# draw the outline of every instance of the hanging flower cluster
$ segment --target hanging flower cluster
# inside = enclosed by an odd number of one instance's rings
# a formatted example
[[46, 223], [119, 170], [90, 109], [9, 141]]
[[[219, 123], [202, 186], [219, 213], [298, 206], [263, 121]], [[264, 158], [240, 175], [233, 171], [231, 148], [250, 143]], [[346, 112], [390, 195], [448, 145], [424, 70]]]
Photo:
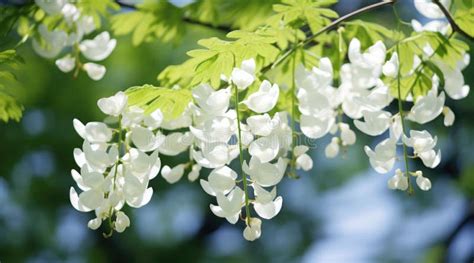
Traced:
[[[353, 39], [349, 46], [348, 55], [350, 63], [344, 64], [341, 68], [341, 85], [336, 89], [331, 86], [333, 77], [331, 63], [327, 58], [321, 59], [319, 68], [314, 68], [310, 71], [300, 68], [296, 75], [297, 79], [299, 106], [301, 114], [301, 130], [308, 137], [316, 139], [329, 133], [334, 134], [339, 130], [341, 136], [333, 138], [325, 150], [326, 156], [332, 158], [338, 154], [340, 148], [354, 143], [356, 139], [355, 134], [346, 123], [336, 121], [336, 116], [341, 113], [354, 120], [354, 126], [363, 133], [372, 136], [382, 135], [389, 129], [389, 137], [378, 144], [373, 151], [368, 145], [364, 148], [372, 167], [379, 173], [385, 174], [392, 170], [397, 159], [397, 145], [401, 144], [405, 147], [412, 148], [413, 154], [412, 158], [419, 158], [427, 168], [435, 168], [441, 161], [441, 151], [435, 149], [437, 138], [432, 136], [428, 131], [411, 130], [408, 136], [403, 133], [403, 121], [407, 120], [420, 124], [425, 124], [433, 120], [443, 113], [445, 126], [450, 126], [454, 121], [454, 114], [450, 108], [444, 105], [445, 101], [445, 95], [444, 91], [439, 92], [439, 77], [435, 74], [432, 81], [434, 87], [424, 96], [420, 96], [416, 98], [410, 111], [404, 114], [403, 110], [392, 114], [387, 108], [393, 100], [388, 84], [384, 83], [392, 78], [396, 78], [399, 70], [399, 62], [397, 53], [393, 52], [390, 58], [385, 62], [386, 48], [382, 42], [377, 42], [366, 51], [362, 53], [359, 40]], [[461, 71], [467, 64], [469, 60], [469, 55], [465, 54], [464, 60], [458, 62], [458, 67], [454, 69], [450, 68], [441, 61], [434, 61], [443, 72], [445, 80], [445, 91], [453, 99], [458, 99], [466, 97], [469, 91], [469, 87], [465, 85]], [[394, 177], [389, 180], [388, 185], [391, 189], [407, 190], [409, 186], [409, 175], [416, 176], [416, 182], [420, 189], [426, 191], [431, 188], [431, 182], [419, 171], [412, 172], [408, 171], [404, 172], [398, 169]], [[413, 69], [410, 74], [414, 74], [423, 59], [416, 57]], [[409, 94], [408, 101], [413, 101], [413, 95]], [[424, 49], [433, 52], [429, 46]]]
[[[64, 30], [60, 29], [55, 29], [51, 31], [45, 24], [40, 24], [38, 28], [38, 36], [34, 38], [32, 44], [35, 51], [41, 56], [47, 58], [55, 58], [59, 56], [63, 50], [67, 50], [67, 54], [61, 58], [57, 59], [55, 63], [61, 71], [67, 73], [75, 70], [74, 74], [76, 77], [80, 70], [84, 70], [90, 78], [96, 81], [102, 79], [106, 72], [105, 66], [95, 63], [94, 62], [103, 60], [107, 58], [115, 48], [116, 44], [116, 40], [111, 38], [109, 32], [105, 31], [97, 35], [92, 39], [83, 39], [85, 35], [92, 33], [96, 29], [96, 25], [92, 16], [82, 15], [80, 10], [75, 5], [64, 0], [35, 0], [35, 3], [48, 15], [52, 17], [56, 17], [60, 16], [64, 22]], [[81, 62], [81, 54], [88, 60], [93, 62]]]
[[[454, 112], [445, 105], [446, 97], [456, 100], [464, 98], [469, 94], [469, 86], [465, 85], [462, 70], [469, 64], [469, 55], [464, 53], [454, 66], [440, 59], [428, 41], [413, 58], [413, 66], [405, 72], [401, 70], [404, 62], [399, 59], [399, 42], [388, 50], [381, 40], [364, 50], [360, 41], [355, 37], [349, 43], [347, 53], [348, 61], [341, 66], [337, 77], [330, 58], [320, 58], [318, 66], [308, 69], [301, 65], [292, 68], [292, 87], [289, 91], [293, 104], [289, 113], [276, 106], [281, 98], [280, 87], [256, 72], [256, 60], [252, 58], [244, 60], [227, 75], [221, 75], [221, 88], [216, 90], [207, 83], [202, 83], [192, 88], [192, 100], [178, 118], [167, 120], [157, 105], [148, 115], [143, 108], [127, 105], [128, 97], [123, 92], [98, 100], [98, 106], [108, 117], [105, 122], [92, 122], [84, 124], [74, 119], [74, 128], [85, 141], [81, 149], [74, 149], [74, 158], [81, 171], [72, 170], [72, 176], [82, 191], [79, 195], [73, 186], [70, 191], [71, 204], [78, 210], [84, 212], [95, 211], [96, 217], [87, 224], [92, 229], [98, 229], [104, 221], [108, 223], [110, 231], [123, 232], [130, 224], [130, 220], [122, 210], [125, 204], [136, 209], [150, 202], [153, 191], [148, 182], [160, 173], [164, 180], [171, 184], [178, 182], [186, 172], [189, 181], [197, 181], [203, 168], [210, 175], [198, 181], [206, 193], [216, 198], [210, 205], [210, 211], [234, 225], [241, 219], [246, 224], [242, 234], [249, 242], [258, 239], [262, 233], [262, 221], [275, 217], [282, 210], [283, 198], [277, 194], [277, 187], [288, 170], [298, 169], [308, 171], [314, 166], [307, 145], [299, 145], [295, 139], [297, 121], [303, 135], [311, 139], [321, 139], [329, 134], [332, 138], [323, 150], [327, 158], [335, 158], [356, 142], [356, 130], [371, 136], [383, 136], [375, 147], [363, 147], [370, 164], [377, 173], [386, 174], [393, 171], [397, 161], [404, 160], [404, 168], [396, 169], [387, 184], [389, 188], [412, 192], [412, 177], [423, 192], [431, 189], [431, 181], [419, 170], [410, 170], [408, 158], [419, 159], [426, 168], [435, 168], [441, 163], [441, 152], [437, 145], [437, 137], [423, 129], [410, 129], [411, 123], [418, 127], [434, 120], [444, 114], [444, 126], [451, 126], [455, 118]], [[84, 29], [79, 11], [58, 0], [41, 7], [48, 13], [61, 12], [69, 23], [75, 25], [74, 45], [85, 57], [95, 61], [106, 58], [116, 45], [106, 31], [92, 40], [82, 40]], [[433, 64], [440, 71], [432, 72], [426, 92], [416, 92], [411, 88], [404, 87], [403, 97], [401, 81], [422, 74], [427, 63]], [[55, 56], [62, 50], [59, 39], [69, 39], [65, 32], [44, 32], [51, 41], [43, 51]], [[415, 20], [411, 22], [415, 31], [434, 31], [446, 34], [451, 28], [443, 21], [435, 20], [423, 26]], [[430, 1], [415, 0], [415, 7], [428, 18], [440, 18], [438, 7]], [[187, 153], [190, 160], [171, 167], [167, 165], [161, 166], [160, 155], [176, 156]], [[61, 70], [80, 65], [94, 79], [89, 72], [87, 64], [80, 64], [77, 53], [74, 59], [70, 56], [56, 61]], [[33, 42], [37, 49], [41, 50], [38, 42]], [[156, 103], [143, 102], [145, 107]], [[409, 110], [402, 109], [407, 105], [411, 106]], [[442, 1], [445, 6], [450, 1]], [[295, 44], [295, 50], [301, 46]]]
[[72, 170], [71, 174], [77, 185], [83, 191], [78, 195], [74, 187], [70, 188], [70, 200], [74, 208], [82, 212], [95, 211], [96, 218], [89, 221], [88, 225], [92, 230], [100, 227], [103, 221], [109, 222], [111, 234], [113, 230], [121, 233], [130, 225], [130, 221], [126, 214], [121, 210], [125, 204], [131, 207], [138, 208], [148, 203], [152, 197], [153, 191], [148, 185], [150, 180], [157, 176], [161, 167], [158, 148], [164, 143], [165, 137], [159, 130], [164, 118], [159, 109], [146, 117], [140, 109], [132, 107], [127, 107], [127, 97], [122, 91], [113, 96], [108, 98], [99, 99], [98, 104], [101, 111], [109, 116], [107, 123], [101, 122], [91, 122], [84, 124], [75, 118], [73, 122], [76, 131], [84, 140], [82, 149], [74, 148], [74, 158], [81, 171]]

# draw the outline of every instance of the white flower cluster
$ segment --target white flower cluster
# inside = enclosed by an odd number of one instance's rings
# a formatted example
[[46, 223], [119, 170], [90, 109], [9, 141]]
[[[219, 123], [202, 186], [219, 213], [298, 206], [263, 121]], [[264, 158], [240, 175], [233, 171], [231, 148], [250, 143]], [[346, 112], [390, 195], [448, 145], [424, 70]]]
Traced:
[[[222, 77], [229, 82], [229, 87], [215, 91], [207, 84], [199, 85], [193, 89], [194, 104], [190, 105], [188, 112], [191, 119], [183, 117], [192, 122], [188, 125], [194, 139], [189, 153], [195, 163], [192, 167], [189, 177], [192, 180], [198, 177], [198, 173], [203, 167], [211, 170], [207, 180], [201, 178], [200, 183], [205, 192], [216, 197], [217, 204], [211, 204], [210, 209], [218, 217], [226, 218], [228, 222], [235, 224], [240, 217], [247, 223], [243, 233], [246, 239], [252, 241], [260, 237], [262, 220], [256, 217], [252, 217], [249, 213], [251, 204], [259, 217], [265, 219], [271, 219], [279, 213], [282, 207], [282, 197], [277, 195], [275, 186], [282, 180], [289, 162], [287, 155], [292, 146], [292, 132], [288, 124], [288, 118], [286, 112], [277, 112], [272, 116], [268, 114], [276, 105], [279, 95], [279, 87], [266, 80], [262, 82], [257, 90], [235, 105], [234, 109], [230, 109], [232, 93], [235, 92], [236, 96], [255, 82], [255, 61], [252, 59], [243, 61], [240, 68], [235, 68], [231, 74], [230, 78]], [[296, 146], [294, 152], [296, 159], [296, 168], [307, 170], [312, 168], [312, 160], [306, 153], [308, 146]], [[161, 173], [168, 182], [174, 183], [184, 174], [183, 163], [171, 169], [163, 169]], [[242, 172], [240, 176], [230, 166], [231, 162], [240, 156]], [[239, 105], [245, 105], [250, 111], [244, 123], [240, 118]], [[248, 162], [243, 159], [243, 151], [247, 151], [250, 156]], [[243, 206], [246, 211], [245, 217], [241, 215]], [[250, 192], [253, 188], [252, 197]]]
[[88, 226], [92, 229], [98, 229], [104, 220], [109, 222], [111, 231], [123, 232], [130, 224], [130, 220], [125, 213], [121, 210], [125, 204], [135, 208], [143, 206], [149, 202], [153, 193], [153, 189], [148, 187], [149, 183], [159, 172], [161, 165], [159, 154], [168, 138], [160, 132], [161, 125], [165, 123], [161, 111], [157, 110], [149, 115], [145, 115], [141, 109], [133, 107], [127, 107], [127, 97], [122, 91], [111, 97], [100, 99], [98, 105], [101, 111], [109, 116], [106, 123], [102, 122], [91, 122], [84, 124], [75, 118], [73, 122], [75, 130], [84, 140], [82, 149], [74, 148], [74, 158], [81, 171], [72, 170], [71, 175], [82, 192], [78, 195], [74, 187], [70, 187], [70, 200], [74, 208], [82, 212], [95, 211], [96, 218], [89, 221]]
[[79, 9], [73, 4], [65, 0], [35, 0], [35, 3], [47, 14], [51, 16], [62, 16], [68, 31], [57, 29], [50, 31], [45, 24], [39, 25], [38, 30], [39, 36], [33, 40], [33, 49], [41, 56], [47, 58], [56, 58], [64, 49], [68, 49], [68, 54], [56, 60], [56, 65], [61, 71], [66, 73], [72, 71], [76, 68], [76, 75], [80, 70], [84, 70], [90, 78], [96, 81], [102, 79], [106, 72], [105, 66], [92, 62], [82, 63], [80, 60], [80, 54], [90, 61], [101, 61], [107, 58], [112, 52], [116, 45], [116, 40], [111, 38], [109, 33], [105, 31], [99, 34], [92, 39], [88, 39], [82, 40], [84, 36], [93, 32], [96, 28], [94, 20], [92, 16], [82, 15]]
[[[321, 58], [319, 68], [314, 67], [311, 72], [300, 67], [296, 74], [296, 80], [298, 91], [299, 109], [301, 113], [301, 130], [306, 136], [316, 139], [322, 137], [328, 133], [334, 134], [339, 130], [341, 136], [332, 138], [331, 142], [325, 149], [326, 157], [333, 158], [338, 154], [340, 147], [353, 144], [356, 139], [355, 134], [350, 128], [348, 124], [335, 119], [342, 120], [342, 113], [354, 120], [354, 126], [362, 132], [371, 136], [377, 136], [389, 131], [389, 137], [378, 144], [374, 150], [366, 146], [365, 151], [373, 168], [379, 173], [387, 173], [392, 170], [397, 159], [397, 145], [402, 144], [406, 147], [412, 148], [414, 158], [420, 158], [427, 168], [434, 168], [440, 163], [441, 155], [440, 150], [435, 150], [438, 137], [434, 137], [427, 131], [410, 130], [409, 137], [403, 134], [403, 128], [402, 119], [399, 112], [393, 114], [386, 109], [394, 99], [384, 81], [397, 77], [399, 65], [398, 55], [395, 51], [386, 62], [387, 52], [383, 42], [377, 42], [366, 51], [362, 53], [359, 40], [353, 39], [350, 44], [348, 52], [349, 62], [341, 67], [341, 85], [336, 89], [331, 86], [333, 77], [331, 62], [326, 58]], [[435, 74], [432, 81], [433, 87], [426, 95], [417, 97], [410, 111], [404, 114], [404, 119], [420, 124], [428, 123], [444, 113], [444, 124], [448, 126], [452, 125], [455, 117], [451, 109], [445, 105], [445, 95], [443, 91], [439, 92], [439, 77]], [[454, 69], [437, 60], [432, 60], [441, 70], [444, 75], [445, 83], [444, 89], [451, 99], [461, 99], [468, 95], [469, 87], [465, 85], [461, 70], [465, 68], [469, 61], [469, 56], [465, 53], [465, 59], [458, 62], [458, 66]], [[408, 181], [408, 175], [415, 176], [418, 187], [425, 191], [431, 189], [431, 183], [429, 179], [423, 176], [421, 171], [412, 172], [397, 170], [395, 176], [390, 179], [388, 185], [392, 189], [407, 190], [409, 186]], [[423, 60], [429, 58], [429, 54], [423, 58], [415, 57], [415, 63], [411, 74], [415, 74], [415, 70]], [[407, 101], [413, 101], [413, 95], [409, 94]], [[425, 49], [434, 52], [428, 45]]]

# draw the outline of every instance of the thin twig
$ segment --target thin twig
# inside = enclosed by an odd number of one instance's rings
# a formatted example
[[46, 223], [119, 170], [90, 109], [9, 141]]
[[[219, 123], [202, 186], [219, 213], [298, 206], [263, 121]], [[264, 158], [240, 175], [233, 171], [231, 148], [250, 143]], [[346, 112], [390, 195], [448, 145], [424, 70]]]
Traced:
[[451, 15], [449, 11], [440, 1], [441, 0], [433, 0], [433, 3], [437, 5], [441, 10], [447, 19], [453, 30], [454, 31], [459, 33], [472, 41], [474, 41], [474, 37], [470, 35], [462, 29], [459, 26], [456, 22], [452, 15]]

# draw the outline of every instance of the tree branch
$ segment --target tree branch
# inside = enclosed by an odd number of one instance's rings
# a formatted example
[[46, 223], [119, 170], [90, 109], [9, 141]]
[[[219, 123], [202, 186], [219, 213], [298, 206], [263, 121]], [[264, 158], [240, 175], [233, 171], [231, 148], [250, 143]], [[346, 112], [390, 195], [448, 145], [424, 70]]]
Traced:
[[362, 13], [370, 11], [386, 5], [391, 5], [395, 4], [398, 0], [386, 0], [370, 5], [361, 8], [357, 10], [343, 16], [335, 20], [311, 36], [308, 37], [305, 41], [301, 42], [290, 49], [279, 58], [273, 63], [267, 66], [261, 70], [262, 75], [269, 70], [273, 69], [288, 57], [299, 48], [303, 47], [312, 42], [315, 38], [324, 33], [332, 30], [338, 28], [339, 24], [356, 16]]
[[452, 15], [451, 15], [449, 11], [440, 1], [441, 0], [433, 0], [433, 3], [437, 5], [441, 10], [447, 19], [453, 30], [454, 31], [459, 33], [472, 41], [474, 41], [474, 37], [470, 35], [462, 29], [459, 26], [456, 22]]
[[[193, 19], [189, 17], [182, 17], [182, 21], [185, 23], [192, 25], [197, 25], [217, 30], [221, 31], [225, 33], [232, 31], [232, 27], [225, 25], [217, 25], [210, 23], [197, 20]], [[116, 2], [118, 5], [122, 7], [131, 9], [136, 10], [138, 9], [135, 5], [121, 2], [122, 1], [117, 0]]]

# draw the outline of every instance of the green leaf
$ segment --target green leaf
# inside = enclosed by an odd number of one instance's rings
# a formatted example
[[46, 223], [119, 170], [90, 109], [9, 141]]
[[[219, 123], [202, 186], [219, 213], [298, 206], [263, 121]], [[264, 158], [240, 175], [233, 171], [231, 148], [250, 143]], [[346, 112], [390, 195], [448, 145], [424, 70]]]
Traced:
[[5, 92], [1, 90], [0, 91], [0, 119], [5, 122], [9, 122], [7, 121], [12, 120], [18, 121], [21, 119], [23, 110], [24, 110], [23, 106], [13, 97]]
[[19, 121], [22, 116], [23, 107], [8, 91], [8, 82], [16, 81], [16, 77], [12, 71], [13, 69], [17, 68], [18, 65], [23, 62], [22, 58], [18, 56], [15, 50], [7, 50], [0, 52], [0, 119], [6, 122], [12, 120]]
[[[433, 72], [429, 71], [425, 71], [426, 67], [422, 67], [421, 69], [417, 71], [413, 74], [400, 78], [400, 92], [401, 98], [399, 99], [405, 100], [408, 96], [408, 95], [412, 94], [415, 100], [420, 96], [425, 96], [432, 87], [432, 78]], [[389, 84], [390, 89], [392, 97], [398, 98], [398, 84], [396, 79], [387, 79]]]
[[112, 29], [115, 35], [126, 35], [132, 33], [132, 45], [138, 45], [144, 42], [149, 42], [155, 39], [158, 39], [164, 42], [175, 42], [179, 40], [184, 33], [183, 16], [183, 11], [170, 3], [166, 1], [147, 1], [143, 4], [137, 6], [137, 10], [125, 13], [120, 13], [112, 17], [111, 21], [112, 25]]
[[303, 0], [283, 0], [281, 4], [275, 4], [272, 8], [278, 13], [269, 18], [271, 24], [278, 24], [281, 20], [285, 24], [293, 27], [294, 28], [300, 28], [304, 24], [308, 25], [313, 33], [315, 33], [325, 26], [331, 23], [331, 19], [338, 18], [338, 14], [332, 10], [324, 7], [333, 4], [338, 1], [325, 1]]
[[474, 4], [472, 0], [455, 0], [453, 4], [453, 10], [454, 8], [453, 16], [456, 23], [459, 27], [469, 35], [474, 38]]
[[380, 40], [395, 40], [404, 38], [403, 33], [391, 30], [379, 24], [374, 23], [360, 20], [352, 20], [354, 21], [345, 22], [344, 25], [343, 35], [347, 42], [350, 42], [353, 38], [357, 38], [360, 40], [362, 49], [365, 49], [372, 45], [376, 42]]
[[436, 53], [432, 59], [435, 60], [441, 60], [450, 66], [455, 67], [457, 62], [463, 59], [464, 54], [469, 48], [465, 43], [459, 40], [452, 38], [449, 39], [437, 32], [431, 32], [423, 31], [425, 32], [415, 33], [411, 36], [402, 40], [399, 47], [400, 52], [399, 57], [401, 62], [400, 65], [401, 74], [405, 75], [413, 69], [414, 56], [422, 57], [426, 56], [424, 49], [429, 45]]
[[160, 108], [164, 116], [165, 120], [172, 120], [178, 118], [185, 110], [188, 105], [192, 100], [192, 96], [191, 91], [183, 89], [173, 89], [151, 86], [153, 85], [146, 85], [142, 86], [137, 86], [129, 88], [125, 92], [128, 96], [128, 102], [129, 106], [137, 106], [145, 110], [145, 114], [149, 114]]
[[[197, 43], [206, 49], [200, 49], [192, 50], [187, 53], [191, 58], [182, 64], [168, 67], [157, 77], [162, 85], [169, 86], [179, 84], [184, 88], [189, 89], [201, 83], [208, 83], [215, 88], [219, 88], [221, 81], [221, 75], [229, 76], [234, 67], [239, 67], [242, 61], [246, 59], [253, 58], [256, 60], [257, 70], [273, 62], [281, 51], [273, 44], [278, 40], [275, 37], [258, 32], [240, 31], [233, 31], [226, 36], [235, 41], [227, 41], [216, 38], [202, 39]], [[181, 77], [186, 80], [182, 81]]]

